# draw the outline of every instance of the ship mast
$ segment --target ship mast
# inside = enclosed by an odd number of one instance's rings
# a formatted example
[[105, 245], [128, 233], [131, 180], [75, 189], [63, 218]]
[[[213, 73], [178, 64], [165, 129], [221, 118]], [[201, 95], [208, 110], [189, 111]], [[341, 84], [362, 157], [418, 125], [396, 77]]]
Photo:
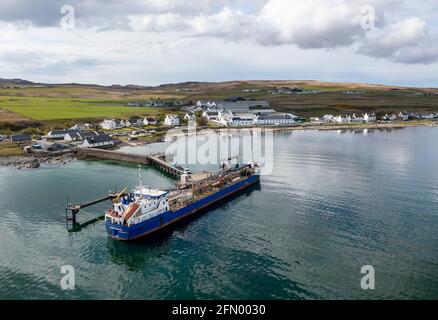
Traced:
[[142, 173], [142, 169], [141, 164], [138, 164], [138, 168], [139, 182], [139, 188], [143, 188], [143, 182]]

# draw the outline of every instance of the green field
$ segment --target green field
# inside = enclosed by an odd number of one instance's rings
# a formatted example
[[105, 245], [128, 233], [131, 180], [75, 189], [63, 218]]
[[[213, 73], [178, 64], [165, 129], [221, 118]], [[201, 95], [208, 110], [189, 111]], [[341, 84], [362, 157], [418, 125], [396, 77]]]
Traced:
[[[371, 112], [382, 114], [404, 111], [419, 112], [438, 112], [438, 89], [428, 88], [408, 88], [367, 84], [343, 83], [334, 83], [305, 80], [301, 81], [236, 81], [212, 83], [204, 82], [192, 82], [164, 85], [156, 87], [123, 86], [114, 86], [106, 87], [94, 85], [63, 84], [57, 85], [17, 85], [13, 83], [0, 85], [0, 122], [16, 123], [38, 121], [45, 127], [53, 126], [62, 127], [79, 119], [95, 123], [106, 117], [126, 118], [133, 116], [153, 115], [160, 117], [169, 112], [177, 112], [178, 108], [132, 108], [124, 106], [130, 101], [156, 100], [194, 102], [198, 100], [221, 100], [233, 96], [242, 96], [247, 99], [264, 100], [268, 101], [273, 109], [283, 112], [290, 112], [304, 117], [321, 116], [325, 114], [347, 114]], [[284, 86], [325, 91], [321, 94], [283, 95], [274, 95], [268, 91]], [[349, 95], [344, 93], [345, 89], [360, 92]], [[258, 92], [242, 92], [246, 89], [258, 89]], [[11, 131], [17, 130], [8, 125]]]
[[59, 98], [37, 97], [18, 97], [0, 97], [0, 108], [12, 111], [24, 117], [42, 121], [53, 120], [82, 119], [86, 119], [112, 117], [120, 117], [139, 116], [149, 114], [157, 114], [160, 109], [154, 108], [133, 108], [124, 106], [127, 101], [123, 100], [90, 99], [72, 98]]

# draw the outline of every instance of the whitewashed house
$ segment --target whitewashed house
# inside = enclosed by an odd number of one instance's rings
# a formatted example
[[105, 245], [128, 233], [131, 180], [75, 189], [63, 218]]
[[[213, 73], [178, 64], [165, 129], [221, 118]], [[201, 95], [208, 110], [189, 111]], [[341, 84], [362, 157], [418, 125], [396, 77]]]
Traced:
[[164, 121], [164, 124], [167, 126], [179, 126], [180, 122], [180, 120], [178, 116], [176, 115], [166, 115], [166, 117]]
[[231, 118], [234, 116], [232, 112], [228, 110], [225, 109], [218, 112], [218, 121], [220, 124], [227, 125], [229, 124]]
[[88, 123], [84, 123], [86, 124], [76, 124], [69, 129], [72, 130], [83, 131], [90, 130], [92, 126], [92, 125]]
[[54, 131], [50, 131], [46, 137], [47, 139], [52, 140], [64, 140], [65, 136], [70, 133], [75, 134], [73, 133], [78, 132], [75, 130], [52, 130]]
[[99, 134], [99, 135], [92, 137], [86, 137], [83, 142], [82, 147], [87, 148], [101, 148], [110, 147], [114, 145], [114, 141], [109, 135], [103, 134]]
[[374, 113], [372, 114], [365, 113], [364, 117], [363, 115], [364, 122], [369, 123], [376, 122], [377, 118], [375, 114]]
[[131, 125], [129, 121], [125, 120], [113, 119], [110, 120], [106, 119], [99, 125], [105, 130], [111, 130], [123, 128], [128, 127]]
[[330, 122], [334, 122], [334, 118], [336, 118], [332, 115], [324, 115], [321, 119], [321, 121], [325, 123]]
[[406, 112], [400, 112], [398, 115], [398, 119], [402, 120], [403, 121], [408, 121], [409, 119], [409, 114]]
[[316, 117], [310, 117], [310, 122], [312, 123], [319, 124], [323, 122], [322, 118]]
[[185, 120], [190, 121], [196, 121], [196, 117], [195, 114], [190, 113], [186, 113], [184, 117]]
[[68, 133], [64, 138], [65, 141], [84, 141], [85, 139], [86, 138], [91, 137], [95, 137], [99, 134], [97, 132], [91, 131], [75, 131], [77, 132]]
[[203, 117], [209, 119], [207, 120], [211, 121], [219, 122], [219, 111], [217, 110], [212, 110], [208, 111], [204, 111], [203, 113]]
[[156, 118], [150, 117], [145, 117], [143, 121], [143, 123], [145, 126], [152, 125], [156, 125], [157, 123], [157, 122]]
[[397, 115], [395, 114], [390, 114], [392, 115], [384, 114], [386, 115], [382, 117], [382, 120], [387, 121], [393, 121], [397, 120]]
[[196, 106], [203, 109], [208, 109], [217, 108], [217, 102], [215, 101], [203, 101], [201, 100], [197, 102]]
[[296, 115], [288, 113], [279, 113], [275, 112], [277, 113], [271, 113], [263, 114], [259, 115], [255, 122], [255, 124], [262, 126], [286, 126], [296, 124], [297, 122], [298, 117]]
[[435, 115], [433, 114], [422, 114], [421, 117], [423, 119], [430, 120], [435, 118]]
[[256, 120], [256, 116], [247, 114], [249, 115], [238, 115], [231, 117], [233, 118], [228, 119], [228, 125], [232, 127], [245, 127], [252, 126], [254, 125]]
[[133, 117], [129, 120], [130, 126], [142, 126], [144, 120], [138, 117]]
[[339, 123], [351, 123], [352, 121], [352, 120], [351, 116], [342, 117], [340, 114], [339, 116], [335, 117], [334, 117], [332, 122]]
[[362, 116], [363, 117], [357, 116], [355, 115], [357, 114], [353, 114], [353, 116], [351, 118], [351, 122], [356, 123], [364, 122], [365, 120], [366, 119]]
[[99, 125], [103, 128], [101, 129], [109, 130], [116, 129], [116, 123], [115, 119], [111, 119], [111, 120], [106, 119]]

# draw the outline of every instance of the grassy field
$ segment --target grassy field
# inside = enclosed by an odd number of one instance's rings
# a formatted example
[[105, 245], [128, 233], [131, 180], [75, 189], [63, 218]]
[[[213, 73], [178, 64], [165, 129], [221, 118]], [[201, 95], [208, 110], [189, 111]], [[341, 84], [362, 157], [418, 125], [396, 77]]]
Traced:
[[21, 147], [14, 143], [8, 142], [0, 142], [0, 156], [16, 156], [23, 155], [24, 153]]
[[53, 120], [78, 119], [86, 119], [112, 117], [124, 117], [145, 115], [152, 114], [156, 114], [160, 111], [156, 108], [138, 108], [124, 107], [127, 101], [123, 100], [84, 99], [72, 98], [58, 98], [36, 97], [0, 97], [0, 108], [8, 110], [20, 115], [25, 118], [29, 118], [42, 121]]
[[[290, 112], [304, 117], [358, 113], [375, 112], [379, 114], [404, 111], [431, 112], [438, 112], [438, 95], [428, 95], [420, 96], [415, 94], [429, 92], [438, 93], [438, 89], [414, 88], [354, 83], [336, 83], [313, 81], [235, 81], [216, 83], [200, 83], [192, 82], [164, 85], [156, 87], [122, 86], [113, 86], [105, 87], [94, 85], [61, 84], [57, 85], [26, 85], [4, 84], [0, 85], [0, 132], [3, 123], [17, 123], [40, 128], [44, 130], [65, 127], [76, 121], [96, 122], [101, 119], [110, 117], [125, 118], [136, 116], [154, 115], [159, 117], [177, 110], [170, 108], [136, 108], [124, 107], [128, 101], [142, 101], [150, 99], [157, 99], [174, 101], [221, 100], [231, 96], [241, 96], [248, 99], [267, 100], [276, 111]], [[297, 87], [308, 90], [323, 90], [323, 94], [281, 95], [272, 95], [269, 91], [279, 87]], [[342, 93], [346, 90], [358, 91], [358, 94], [349, 95]], [[7, 124], [8, 131], [21, 131]], [[258, 92], [242, 92], [246, 89], [258, 89]], [[33, 125], [32, 121], [41, 122]]]

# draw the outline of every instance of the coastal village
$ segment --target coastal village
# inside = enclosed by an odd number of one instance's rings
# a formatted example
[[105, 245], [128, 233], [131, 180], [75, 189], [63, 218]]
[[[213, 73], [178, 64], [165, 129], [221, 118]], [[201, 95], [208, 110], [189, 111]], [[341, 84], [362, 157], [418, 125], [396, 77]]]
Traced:
[[[359, 125], [388, 124], [423, 120], [438, 121], [438, 113], [428, 113], [406, 112], [383, 114], [368, 113], [335, 115], [327, 114], [316, 117], [304, 117], [297, 114], [277, 111], [268, 101], [252, 99], [239, 96], [233, 96], [220, 100], [202, 100], [186, 102], [158, 100], [130, 101], [119, 108], [140, 108], [157, 107], [169, 112], [159, 116], [155, 115], [145, 116], [140, 115], [122, 119], [116, 118], [97, 119], [91, 123], [78, 123], [71, 127], [52, 130], [43, 135], [27, 134], [20, 133], [7, 135], [0, 133], [0, 140], [2, 147], [20, 149], [25, 156], [31, 156], [31, 161], [24, 162], [24, 167], [38, 167], [41, 162], [51, 161], [54, 157], [60, 157], [58, 161], [62, 162], [65, 155], [69, 156], [80, 148], [115, 148], [123, 144], [136, 145], [161, 141], [165, 133], [171, 128], [186, 128], [190, 122], [195, 123], [201, 128], [293, 128], [314, 129], [330, 127], [335, 129], [342, 125], [352, 126]], [[269, 92], [274, 95], [305, 94], [317, 95], [323, 93], [323, 91], [281, 87]], [[3, 159], [0, 164], [7, 165], [21, 165], [23, 161], [16, 162], [12, 161], [7, 162]], [[362, 91], [343, 91], [344, 95], [362, 94]], [[242, 93], [255, 93], [250, 88]]]

